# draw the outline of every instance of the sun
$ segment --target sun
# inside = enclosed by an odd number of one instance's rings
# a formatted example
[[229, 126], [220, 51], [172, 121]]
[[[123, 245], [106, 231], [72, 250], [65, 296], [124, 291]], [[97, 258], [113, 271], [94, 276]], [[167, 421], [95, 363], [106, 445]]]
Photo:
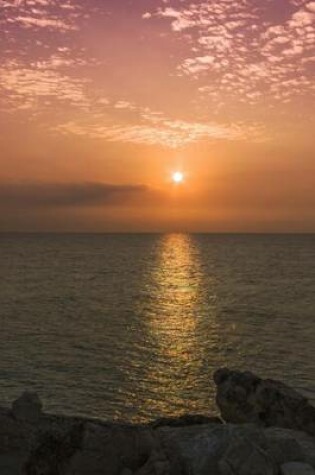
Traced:
[[182, 172], [178, 171], [177, 171], [172, 174], [172, 180], [174, 183], [179, 184], [183, 182], [184, 178], [184, 174]]

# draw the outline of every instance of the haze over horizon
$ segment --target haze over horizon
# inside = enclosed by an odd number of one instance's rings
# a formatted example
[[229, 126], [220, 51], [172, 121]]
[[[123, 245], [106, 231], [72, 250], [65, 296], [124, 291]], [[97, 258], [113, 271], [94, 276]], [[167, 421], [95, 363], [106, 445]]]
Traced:
[[[64, 0], [1, 0], [0, 8], [0, 231], [120, 232], [180, 231], [203, 232], [315, 232], [314, 87], [315, 1], [303, 0], [213, 0], [194, 2], [183, 0]], [[184, 174], [184, 183], [174, 184], [170, 178], [176, 170]]]

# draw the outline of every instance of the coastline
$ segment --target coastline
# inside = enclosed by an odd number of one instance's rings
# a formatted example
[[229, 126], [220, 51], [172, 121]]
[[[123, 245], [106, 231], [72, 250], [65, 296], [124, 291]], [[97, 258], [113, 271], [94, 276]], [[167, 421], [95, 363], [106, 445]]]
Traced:
[[135, 424], [105, 421], [80, 417], [58, 416], [44, 413], [38, 395], [34, 393], [25, 393], [12, 404], [12, 409], [0, 409], [0, 471], [1, 475], [152, 475], [300, 475], [315, 473], [315, 408], [301, 395], [281, 382], [261, 379], [251, 373], [220, 369], [213, 375], [217, 389], [217, 404], [221, 413], [221, 418], [214, 416], [185, 416], [177, 418], [164, 418], [145, 424]]

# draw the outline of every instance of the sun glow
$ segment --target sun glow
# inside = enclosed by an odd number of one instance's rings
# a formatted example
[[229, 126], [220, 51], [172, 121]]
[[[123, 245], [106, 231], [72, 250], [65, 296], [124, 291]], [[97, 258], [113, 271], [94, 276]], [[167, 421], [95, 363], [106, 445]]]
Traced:
[[179, 184], [183, 182], [184, 178], [184, 176], [182, 172], [176, 171], [178, 172], [174, 172], [172, 176], [172, 179], [174, 183]]

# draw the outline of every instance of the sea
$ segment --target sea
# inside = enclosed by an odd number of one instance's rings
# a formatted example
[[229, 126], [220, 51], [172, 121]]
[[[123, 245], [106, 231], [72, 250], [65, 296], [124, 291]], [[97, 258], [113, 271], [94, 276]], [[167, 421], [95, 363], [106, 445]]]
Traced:
[[24, 390], [37, 391], [47, 412], [133, 422], [144, 422], [161, 417], [178, 416], [186, 413], [211, 415], [216, 413], [213, 371], [222, 367], [251, 371], [263, 377], [279, 379], [295, 388], [315, 403], [315, 235], [149, 234], [0, 234], [0, 313], [1, 335], [0, 360], [0, 406], [9, 406]]

